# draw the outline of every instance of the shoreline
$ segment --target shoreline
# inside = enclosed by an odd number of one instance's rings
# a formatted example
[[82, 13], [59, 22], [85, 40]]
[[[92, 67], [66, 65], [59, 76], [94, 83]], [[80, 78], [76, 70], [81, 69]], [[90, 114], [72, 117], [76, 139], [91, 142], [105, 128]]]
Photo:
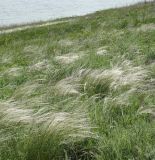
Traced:
[[19, 26], [21, 25], [18, 26], [18, 25], [14, 27], [11, 28], [11, 27], [0, 30], [0, 34], [13, 33], [11, 32], [21, 31], [32, 28], [38, 28], [47, 26], [54, 25], [58, 24], [65, 23], [69, 22], [71, 20], [66, 20], [62, 21], [64, 20], [58, 21], [60, 20], [56, 21], [47, 22], [39, 23], [36, 24], [35, 22], [34, 24], [32, 23], [27, 25], [23, 25]]
[[70, 21], [71, 21], [76, 18], [88, 16], [94, 14], [98, 12], [100, 12], [108, 10], [118, 9], [125, 8], [131, 6], [143, 5], [143, 3], [147, 3], [148, 4], [153, 2], [153, 0], [149, 0], [151, 1], [143, 2], [139, 2], [137, 3], [124, 6], [112, 8], [100, 10], [94, 11], [96, 12], [87, 13], [83, 15], [79, 15], [75, 16], [58, 18], [52, 20], [38, 21], [31, 22], [18, 24], [19, 23], [15, 24], [5, 25], [0, 26], [0, 34], [10, 33], [18, 31], [27, 30], [25, 29], [34, 28], [32, 27], [37, 28], [47, 26], [54, 25], [62, 23], [66, 23]]

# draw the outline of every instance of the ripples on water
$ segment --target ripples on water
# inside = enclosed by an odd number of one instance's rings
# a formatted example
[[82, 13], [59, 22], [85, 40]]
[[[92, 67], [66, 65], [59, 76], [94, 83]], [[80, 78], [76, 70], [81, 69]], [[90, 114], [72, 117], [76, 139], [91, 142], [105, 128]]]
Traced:
[[99, 10], [104, 9], [126, 5], [142, 1], [143, 0], [0, 0], [0, 26], [5, 25], [18, 24], [32, 22], [34, 21], [47, 20], [64, 17], [66, 17], [85, 14]]

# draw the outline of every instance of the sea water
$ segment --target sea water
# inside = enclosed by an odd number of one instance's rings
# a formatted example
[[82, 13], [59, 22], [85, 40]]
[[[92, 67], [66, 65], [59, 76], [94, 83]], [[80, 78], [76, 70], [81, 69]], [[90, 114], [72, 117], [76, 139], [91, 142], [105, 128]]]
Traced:
[[33, 22], [51, 20], [58, 18], [75, 16], [84, 15], [88, 13], [91, 13], [100, 10], [117, 7], [124, 6], [132, 4], [143, 1], [141, 0], [0, 0], [0, 26], [4, 26], [16, 24], [30, 23]]

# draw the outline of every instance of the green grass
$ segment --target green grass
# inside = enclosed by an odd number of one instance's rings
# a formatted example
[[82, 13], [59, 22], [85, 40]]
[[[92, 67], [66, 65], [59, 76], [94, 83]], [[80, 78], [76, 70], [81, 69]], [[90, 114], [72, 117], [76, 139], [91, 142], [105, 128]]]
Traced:
[[155, 100], [155, 11], [155, 2], [142, 4], [122, 8], [105, 10], [81, 17], [67, 18], [68, 22], [39, 27], [32, 26], [32, 28], [5, 34], [0, 34], [0, 160], [128, 160], [150, 160], [155, 159]]

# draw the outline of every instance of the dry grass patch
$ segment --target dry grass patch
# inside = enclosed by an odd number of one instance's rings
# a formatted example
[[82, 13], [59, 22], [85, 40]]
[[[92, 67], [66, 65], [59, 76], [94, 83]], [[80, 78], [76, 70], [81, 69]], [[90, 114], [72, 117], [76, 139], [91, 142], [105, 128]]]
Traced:
[[61, 39], [63, 40], [59, 40], [58, 43], [59, 45], [64, 46], [73, 46], [71, 45], [75, 44], [75, 42], [68, 39]]
[[8, 54], [4, 54], [2, 55], [0, 63], [3, 64], [10, 64], [12, 61], [12, 57], [13, 59], [12, 55], [7, 53]]
[[68, 53], [68, 54], [57, 56], [55, 58], [56, 61], [61, 64], [69, 64], [73, 63], [78, 60], [84, 56], [84, 54], [78, 54], [72, 53]]
[[37, 70], [35, 71], [45, 70], [49, 68], [50, 66], [48, 60], [44, 59], [43, 61], [40, 61], [30, 66], [29, 67], [30, 71]]
[[13, 67], [11, 68], [10, 68], [3, 72], [3, 74], [10, 76], [16, 77], [21, 75], [22, 68], [20, 67]]
[[32, 82], [27, 82], [24, 84], [19, 86], [15, 91], [12, 98], [17, 99], [24, 99], [22, 100], [26, 99], [31, 98], [31, 96], [35, 95], [37, 90], [41, 88], [42, 88], [43, 85], [40, 83], [38, 82], [43, 80], [37, 80]]
[[155, 30], [155, 24], [151, 23], [152, 24], [144, 24], [137, 28], [137, 31], [148, 32], [146, 31], [151, 31]]
[[[114, 66], [113, 68], [104, 70], [102, 69], [91, 70], [89, 69], [83, 69], [76, 72], [70, 77], [64, 79], [60, 81], [56, 84], [56, 88], [59, 94], [65, 95], [69, 94], [70, 95], [74, 94], [76, 95], [87, 94], [90, 96], [99, 95], [97, 94], [106, 96], [111, 92], [123, 92], [128, 91], [130, 93], [125, 93], [128, 95], [133, 91], [139, 87], [144, 86], [144, 82], [146, 77], [147, 77], [147, 71], [141, 67], [134, 67], [130, 62], [126, 61], [119, 66]], [[121, 97], [120, 97], [116, 99], [120, 99], [123, 95], [123, 93], [122, 93]]]
[[[69, 142], [74, 140], [78, 141], [81, 139], [91, 137], [95, 137], [95, 136], [91, 131], [90, 123], [86, 113], [76, 110], [75, 109], [74, 113], [60, 112], [52, 112], [43, 107], [37, 111], [32, 109], [28, 109], [20, 103], [16, 101], [13, 101], [9, 100], [11, 101], [1, 102], [0, 105], [0, 111], [1, 123], [3, 122], [9, 124], [16, 123], [25, 125], [30, 127], [33, 126], [39, 126], [40, 129], [45, 132], [49, 134], [53, 134], [58, 136], [62, 135], [64, 140], [60, 143], [66, 142], [64, 141]], [[36, 127], [34, 130], [38, 130]]]
[[30, 62], [37, 63], [39, 61], [43, 61], [41, 60], [45, 59], [45, 55], [44, 52], [46, 48], [46, 46], [31, 45], [27, 45], [29, 46], [25, 46], [23, 49], [23, 54]]
[[96, 54], [100, 56], [103, 56], [108, 54], [107, 47], [108, 46], [103, 46], [105, 47], [102, 47], [98, 49]]

